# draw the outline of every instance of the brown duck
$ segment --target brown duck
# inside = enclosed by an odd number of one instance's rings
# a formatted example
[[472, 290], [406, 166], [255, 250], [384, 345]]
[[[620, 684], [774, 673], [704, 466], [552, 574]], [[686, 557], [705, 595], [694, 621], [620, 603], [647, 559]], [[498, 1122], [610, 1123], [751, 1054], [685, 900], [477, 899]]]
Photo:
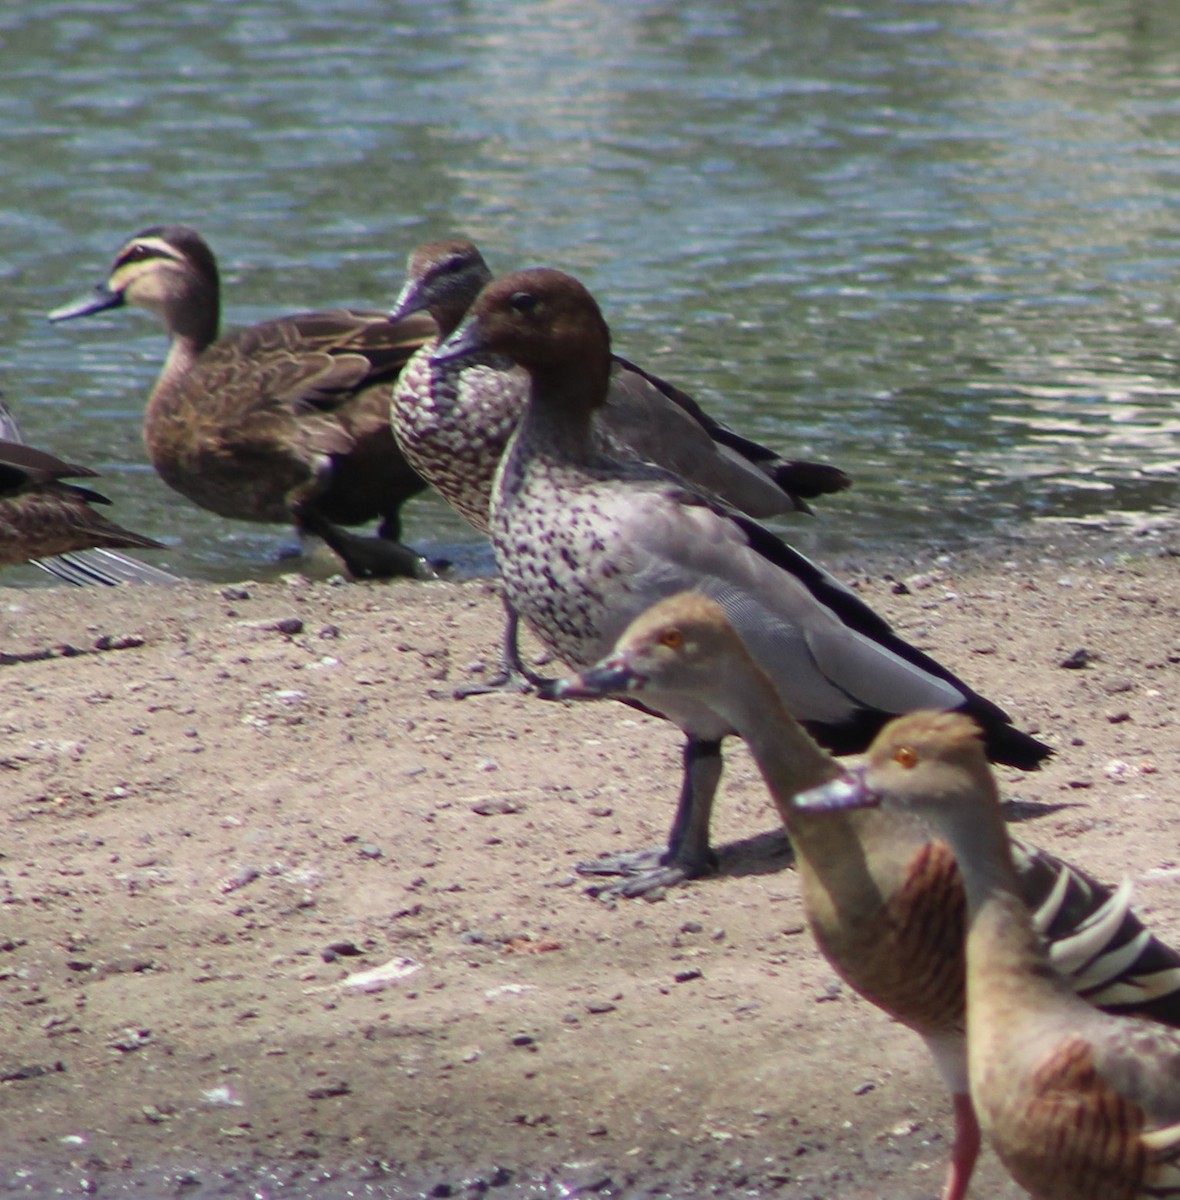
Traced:
[[[724, 714], [752, 751], [795, 848], [804, 903], [820, 949], [853, 988], [924, 1038], [954, 1099], [956, 1135], [942, 1199], [963, 1200], [978, 1153], [981, 1137], [968, 1090], [964, 932], [967, 900], [954, 856], [927, 815], [905, 810], [814, 811], [797, 793], [829, 784], [840, 797], [848, 786], [846, 768], [817, 746], [788, 711], [766, 671], [752, 657], [718, 603], [688, 592], [662, 600], [632, 622], [602, 661], [551, 688], [557, 698], [623, 697], [639, 702], [672, 694]], [[1099, 1020], [1095, 1008], [1144, 1016], [1167, 1025], [1180, 1025], [1180, 956], [1150, 935], [1130, 909], [1128, 889], [1112, 890], [1061, 859], [1023, 844], [1012, 844], [1013, 902], [1044, 938], [1051, 958], [1069, 984], [1060, 989], [1084, 1020]], [[882, 775], [880, 750], [924, 725], [969, 732], [976, 779], [989, 775], [978, 725], [960, 714], [924, 715], [894, 721], [874, 744], [869, 783]], [[1169, 1043], [1177, 1035], [1151, 1024], [1152, 1036]], [[1090, 1190], [1050, 1195], [1103, 1198], [1109, 1194]], [[968, 829], [977, 832], [979, 817], [972, 816]], [[1110, 1197], [1135, 1194], [1112, 1190]]]
[[[219, 337], [220, 287], [216, 260], [205, 241], [188, 226], [149, 227], [128, 240], [116, 256], [108, 278], [90, 297], [55, 310], [49, 318], [58, 322], [131, 303], [161, 317], [171, 339], [168, 355], [146, 405], [143, 434], [151, 462], [165, 483], [202, 507], [226, 517], [251, 521], [293, 523], [299, 532], [320, 535], [356, 577], [433, 576], [433, 569], [419, 554], [399, 543], [401, 504], [426, 486], [397, 448], [387, 421], [391, 387], [406, 360], [435, 330], [423, 315], [392, 323], [383, 314], [342, 310], [292, 314]], [[340, 528], [379, 520], [378, 538], [357, 536]]]
[[798, 796], [795, 806], [811, 820], [828, 810], [838, 822], [876, 808], [895, 821], [924, 820], [953, 851], [966, 890], [966, 1024], [968, 1079], [980, 1126], [1017, 1182], [1037, 1200], [1136, 1200], [1180, 1196], [1180, 1034], [1133, 1015], [1102, 1013], [1083, 1001], [1051, 961], [1052, 951], [1032, 921], [1023, 893], [1018, 856], [1004, 825], [995, 781], [986, 761], [978, 725], [959, 714], [915, 713], [886, 725], [869, 751], [868, 762], [851, 777]]
[[0, 402], [0, 567], [34, 561], [52, 573], [69, 578], [65, 566], [58, 572], [55, 556], [96, 548], [163, 548], [159, 542], [125, 529], [106, 518], [93, 506], [110, 504], [104, 496], [90, 489], [63, 481], [72, 478], [96, 478], [95, 470], [65, 461], [49, 453], [26, 445], [7, 406]]

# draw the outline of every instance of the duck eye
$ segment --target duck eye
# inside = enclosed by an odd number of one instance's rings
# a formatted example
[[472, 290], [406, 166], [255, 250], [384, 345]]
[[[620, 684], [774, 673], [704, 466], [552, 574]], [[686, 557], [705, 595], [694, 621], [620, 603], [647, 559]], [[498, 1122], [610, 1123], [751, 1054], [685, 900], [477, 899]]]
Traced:
[[539, 302], [535, 295], [526, 291], [519, 291], [512, 294], [509, 300], [510, 306], [519, 313], [526, 314], [534, 310]]
[[660, 637], [660, 643], [667, 648], [673, 650], [679, 650], [684, 644], [684, 635], [679, 629], [673, 628], [664, 631]]
[[901, 746], [893, 754], [893, 760], [905, 769], [910, 769], [917, 765], [919, 757], [916, 751], [912, 748], [908, 746]]

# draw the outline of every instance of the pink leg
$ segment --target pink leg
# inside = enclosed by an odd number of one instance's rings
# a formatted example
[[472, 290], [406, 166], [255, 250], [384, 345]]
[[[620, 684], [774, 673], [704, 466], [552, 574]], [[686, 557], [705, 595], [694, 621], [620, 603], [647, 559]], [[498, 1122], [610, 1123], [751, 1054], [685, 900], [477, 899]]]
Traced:
[[955, 1131], [953, 1149], [941, 1200], [964, 1200], [978, 1156], [981, 1144], [981, 1133], [970, 1097], [967, 1093], [954, 1093], [953, 1100]]

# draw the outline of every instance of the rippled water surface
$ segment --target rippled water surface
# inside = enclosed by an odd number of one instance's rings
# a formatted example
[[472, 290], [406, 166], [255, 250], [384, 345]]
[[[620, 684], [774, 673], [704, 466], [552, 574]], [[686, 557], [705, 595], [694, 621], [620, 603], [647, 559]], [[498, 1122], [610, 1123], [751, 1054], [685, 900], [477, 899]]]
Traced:
[[[459, 231], [474, 237], [499, 269], [545, 262], [576, 272], [599, 295], [622, 351], [689, 388], [727, 421], [785, 449], [839, 463], [858, 481], [801, 539], [822, 552], [919, 548], [1006, 536], [1042, 519], [1167, 521], [1174, 510], [1177, 473], [1177, 172], [1180, 167], [1180, 6], [1169, 0], [786, 4], [560, 0], [197, 2], [75, 0], [0, 8], [0, 312], [0, 386], [36, 443], [99, 467], [122, 521], [169, 541], [172, 568], [221, 579], [256, 572], [284, 540], [283, 530], [221, 522], [166, 490], [144, 462], [138, 419], [166, 343], [149, 315], [127, 310], [51, 328], [43, 313], [97, 282], [124, 236], [151, 222], [186, 220], [206, 234], [223, 263], [227, 323], [246, 323], [296, 308], [386, 304], [398, 290], [405, 253], [418, 241]], [[427, 548], [474, 540], [439, 501], [411, 503], [407, 533]], [[487, 559], [474, 546], [459, 557], [478, 566]]]

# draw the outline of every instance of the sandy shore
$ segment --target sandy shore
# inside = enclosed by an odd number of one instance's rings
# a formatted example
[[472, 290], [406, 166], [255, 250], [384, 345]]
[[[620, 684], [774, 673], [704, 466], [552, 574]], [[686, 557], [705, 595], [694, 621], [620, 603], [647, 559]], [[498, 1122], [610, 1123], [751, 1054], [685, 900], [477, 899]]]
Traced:
[[[336, 587], [295, 577], [278, 583], [106, 591], [0, 590], [0, 766], [5, 784], [0, 866], [0, 1128], [0, 1183], [8, 1194], [276, 1195], [566, 1195], [570, 1193], [927, 1199], [936, 1195], [949, 1129], [948, 1105], [917, 1039], [840, 986], [806, 935], [786, 845], [748, 757], [734, 746], [714, 829], [724, 847], [722, 872], [650, 902], [592, 900], [573, 867], [582, 858], [662, 840], [677, 784], [679, 738], [671, 728], [611, 704], [560, 706], [512, 696], [453, 701], [448, 691], [493, 662], [501, 612], [487, 583]], [[1112, 880], [1133, 877], [1140, 910], [1159, 933], [1180, 939], [1180, 740], [1176, 735], [1180, 592], [1176, 558], [1146, 554], [1126, 560], [947, 561], [896, 585], [913, 567], [851, 577], [871, 605], [1059, 751], [1045, 771], [1003, 776], [1009, 794], [1026, 802], [1023, 834]], [[975, 1194], [1020, 1196], [989, 1155]], [[352, 987], [349, 977], [385, 966], [384, 986]], [[1082, 671], [1059, 666], [1079, 647], [1091, 655]]]

